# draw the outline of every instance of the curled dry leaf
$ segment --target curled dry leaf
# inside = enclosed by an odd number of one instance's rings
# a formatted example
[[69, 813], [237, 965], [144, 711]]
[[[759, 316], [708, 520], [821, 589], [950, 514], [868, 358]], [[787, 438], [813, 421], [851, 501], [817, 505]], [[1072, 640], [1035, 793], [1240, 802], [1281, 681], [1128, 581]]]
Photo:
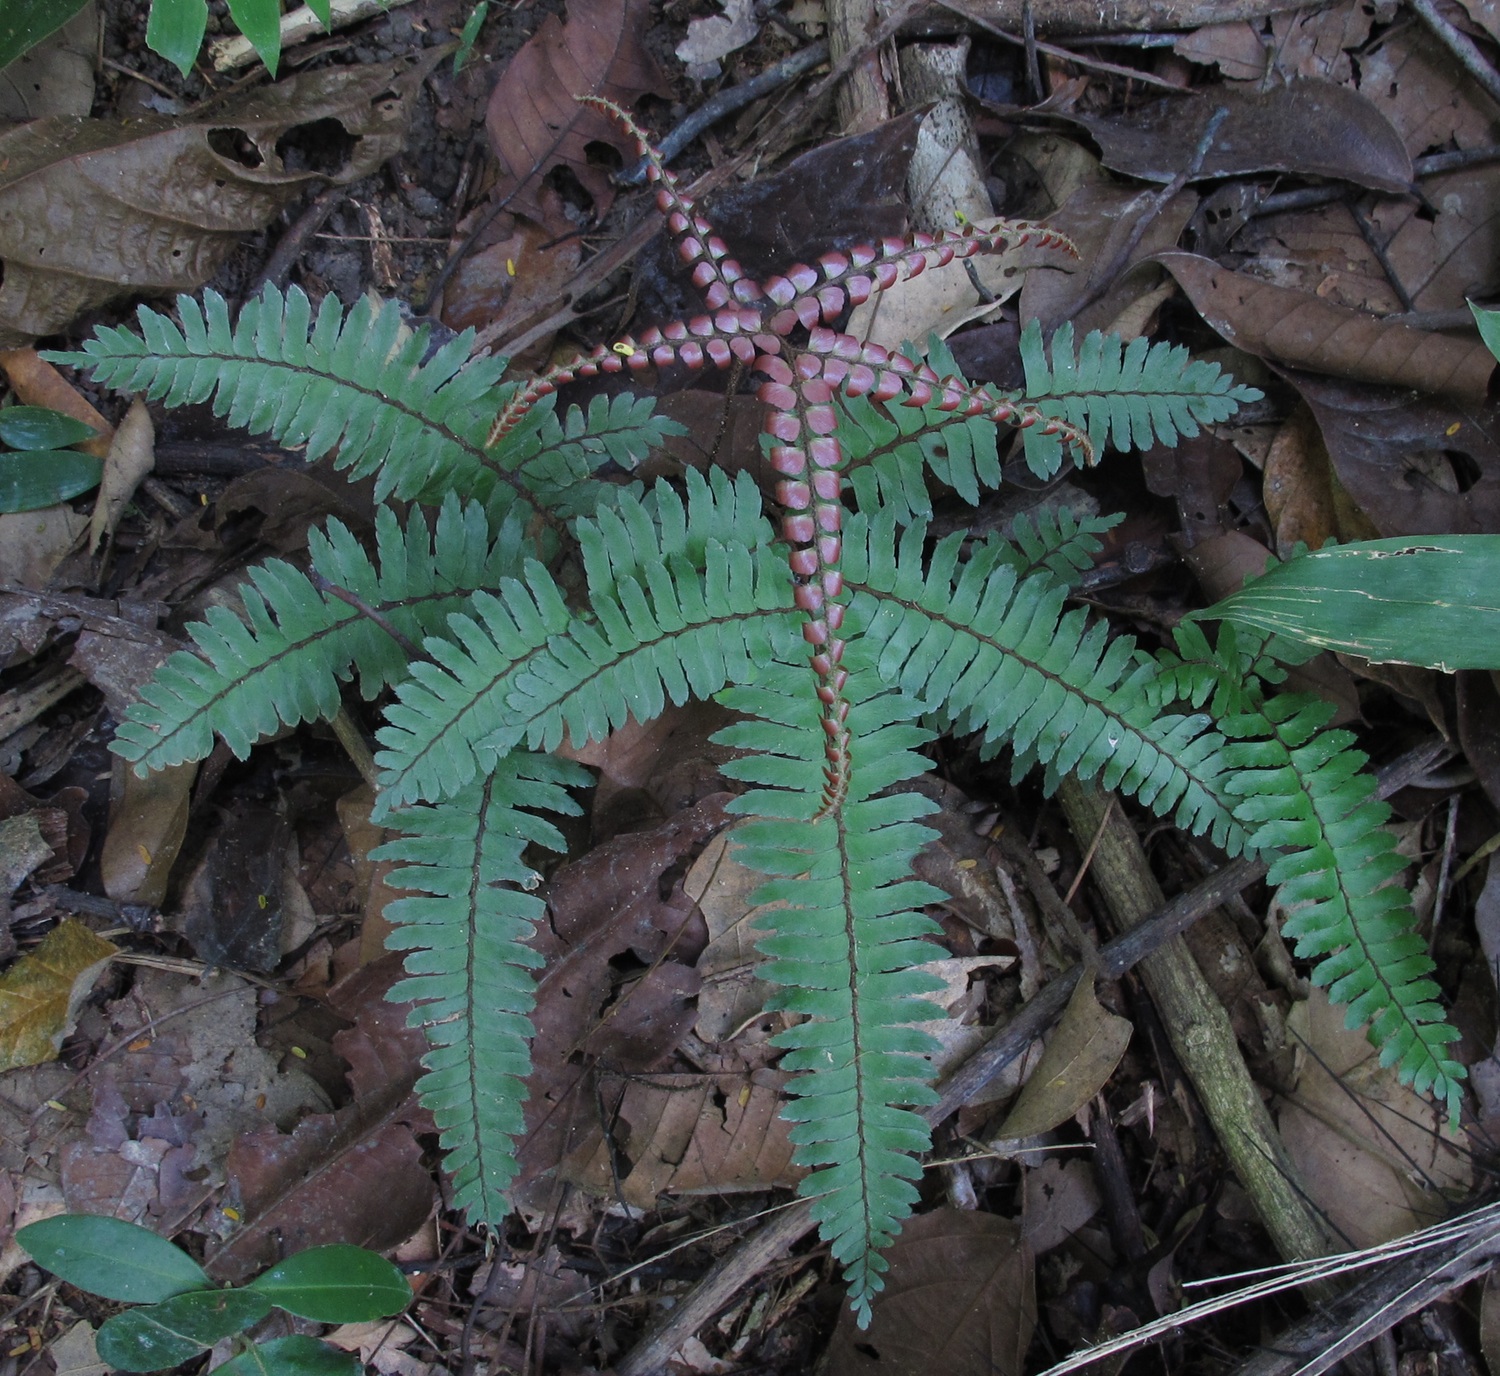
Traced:
[[869, 1330], [861, 1334], [848, 1307], [842, 1311], [829, 1350], [829, 1376], [911, 1376], [1020, 1376], [1036, 1320], [1035, 1260], [1018, 1223], [987, 1213], [941, 1208], [909, 1220], [885, 1255], [891, 1266]]
[[755, 922], [760, 909], [751, 905], [751, 895], [765, 883], [764, 876], [734, 859], [731, 830], [714, 838], [695, 861], [684, 880], [684, 892], [700, 905], [710, 938], [697, 964], [703, 984], [698, 1001], [696, 1034], [711, 1045], [729, 1036], [763, 1009], [771, 987], [756, 975], [759, 959], [755, 944], [767, 935]]
[[608, 115], [577, 102], [584, 95], [604, 97], [629, 111], [644, 94], [669, 95], [666, 80], [642, 40], [650, 21], [648, 0], [570, 0], [566, 23], [550, 15], [507, 66], [494, 87], [485, 118], [491, 147], [503, 170], [493, 193], [498, 202], [560, 234], [574, 229], [555, 200], [550, 204], [540, 195], [543, 177], [555, 166], [565, 165], [594, 200], [596, 215], [606, 213], [615, 199], [608, 169], [589, 158], [589, 144], [603, 144], [618, 150], [622, 160], [634, 160], [634, 143]]
[[106, 893], [118, 902], [158, 906], [166, 895], [168, 881], [186, 833], [190, 794], [198, 769], [197, 763], [174, 766], [142, 778], [117, 759], [114, 773], [118, 788], [101, 854], [101, 876]]
[[34, 950], [19, 959], [0, 979], [0, 1071], [38, 1064], [55, 1058], [65, 1036], [71, 1030], [79, 1009], [104, 965], [118, 952], [116, 947], [76, 920], [66, 919], [51, 931]]
[[1172, 274], [1207, 323], [1235, 347], [1313, 371], [1473, 400], [1483, 399], [1496, 359], [1479, 341], [1461, 341], [1385, 322], [1304, 294], [1272, 286], [1193, 254], [1170, 251], [1154, 257]]
[[[701, 74], [693, 69], [711, 68], [721, 59], [752, 42], [759, 31], [760, 21], [756, 18], [753, 0], [718, 0], [723, 13], [689, 20], [687, 38], [675, 48], [675, 55], [688, 66], [690, 76], [696, 77]], [[705, 76], [717, 75], [715, 69], [700, 73]]]
[[1371, 101], [1356, 91], [1326, 81], [1304, 80], [1265, 91], [1223, 86], [1206, 95], [1177, 96], [1154, 102], [1124, 117], [1069, 115], [1058, 116], [1086, 129], [1099, 145], [1104, 166], [1149, 181], [1167, 184], [1194, 164], [1210, 121], [1220, 109], [1227, 111], [1194, 175], [1194, 180], [1272, 172], [1328, 177], [1395, 194], [1409, 189], [1413, 174], [1412, 163], [1398, 132]]
[[[348, 183], [368, 175], [401, 149], [410, 102], [440, 53], [431, 50], [415, 66], [402, 63], [323, 69], [227, 100], [201, 123], [163, 115], [116, 121], [52, 117], [0, 132], [0, 256], [5, 272], [0, 291], [0, 346], [12, 348], [65, 329], [77, 315], [134, 290], [195, 291], [238, 246], [245, 231], [265, 226], [310, 179]], [[301, 142], [326, 170], [288, 171], [282, 152]], [[331, 139], [326, 122], [338, 127], [343, 139]]]
[[1055, 1033], [1048, 1042], [1041, 1059], [997, 1134], [1004, 1139], [1026, 1138], [1040, 1134], [1069, 1119], [1103, 1087], [1123, 1056], [1133, 1031], [1131, 1022], [1104, 1009], [1095, 995], [1093, 977], [1081, 977]]
[[112, 538], [120, 517], [139, 485], [153, 471], [155, 462], [154, 427], [144, 400], [136, 397], [115, 434], [105, 461], [99, 490], [90, 521], [89, 552], [94, 553], [105, 539]]

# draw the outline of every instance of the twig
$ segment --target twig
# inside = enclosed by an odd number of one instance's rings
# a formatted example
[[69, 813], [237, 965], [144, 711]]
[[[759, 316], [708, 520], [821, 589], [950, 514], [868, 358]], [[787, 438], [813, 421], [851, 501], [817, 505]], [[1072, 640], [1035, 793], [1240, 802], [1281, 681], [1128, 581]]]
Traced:
[[309, 239], [320, 230], [347, 191], [344, 186], [328, 186], [315, 197], [286, 231], [250, 286], [249, 295], [254, 295], [268, 282], [284, 290], [293, 266], [304, 250]]
[[[664, 161], [672, 159], [708, 128], [719, 120], [828, 60], [829, 48], [826, 41], [820, 41], [795, 53], [747, 81], [722, 89], [660, 139], [657, 147]], [[643, 157], [635, 166], [615, 179], [620, 185], [639, 186], [646, 180], [647, 162]]]
[[1349, 205], [1350, 213], [1367, 246], [1375, 257], [1404, 312], [1410, 313], [1415, 311], [1415, 305], [1388, 254], [1386, 244], [1378, 237], [1377, 228], [1359, 203], [1352, 200]]
[[1473, 41], [1442, 17], [1432, 0], [1408, 0], [1412, 8], [1469, 73], [1492, 98], [1500, 103], [1500, 75], [1490, 64]]

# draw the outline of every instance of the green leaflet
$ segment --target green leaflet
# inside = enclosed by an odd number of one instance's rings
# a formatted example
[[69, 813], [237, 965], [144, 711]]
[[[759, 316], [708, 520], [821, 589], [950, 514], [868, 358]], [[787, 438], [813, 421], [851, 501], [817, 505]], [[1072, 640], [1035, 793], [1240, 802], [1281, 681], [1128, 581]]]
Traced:
[[427, 1071], [416, 1087], [437, 1122], [454, 1186], [453, 1203], [475, 1222], [497, 1223], [508, 1212], [503, 1193], [515, 1173], [514, 1142], [523, 1129], [524, 1078], [530, 1070], [528, 1015], [535, 1004], [531, 971], [542, 963], [526, 942], [545, 905], [532, 893], [540, 879], [521, 857], [529, 841], [558, 852], [566, 846], [557, 828], [537, 814], [579, 812], [565, 789], [591, 785], [593, 777], [572, 762], [518, 752], [500, 760], [488, 778], [439, 804], [402, 809], [393, 820], [407, 835], [372, 852], [372, 858], [400, 863], [386, 882], [425, 896], [398, 899], [386, 913], [398, 925], [386, 944], [406, 953], [407, 978], [391, 989], [392, 1001], [415, 1000], [410, 1025], [424, 1027], [433, 1049], [423, 1058]]

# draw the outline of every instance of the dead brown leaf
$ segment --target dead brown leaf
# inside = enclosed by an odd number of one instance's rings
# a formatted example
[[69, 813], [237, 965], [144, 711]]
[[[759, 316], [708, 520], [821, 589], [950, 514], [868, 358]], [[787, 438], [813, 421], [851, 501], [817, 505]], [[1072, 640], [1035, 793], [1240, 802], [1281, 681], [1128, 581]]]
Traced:
[[1496, 359], [1478, 340], [1462, 341], [1384, 322], [1306, 294], [1280, 288], [1222, 268], [1207, 258], [1173, 251], [1154, 258], [1170, 271], [1209, 325], [1236, 347], [1312, 371], [1469, 399], [1483, 399]]
[[1500, 129], [1490, 99], [1456, 62], [1446, 47], [1421, 24], [1395, 26], [1374, 49], [1361, 54], [1359, 66], [1359, 90], [1384, 114], [1414, 158], [1434, 149], [1450, 148], [1467, 149], [1493, 144]]
[[[410, 105], [426, 73], [441, 55], [430, 49], [416, 66], [399, 63], [321, 69], [225, 101], [201, 124], [168, 115], [123, 120], [48, 118], [0, 133], [0, 254], [5, 268], [0, 293], [0, 344], [10, 349], [66, 328], [79, 314], [133, 290], [195, 291], [238, 246], [243, 232], [267, 224], [308, 181], [324, 177], [342, 184], [367, 176], [401, 148]], [[348, 140], [340, 163], [327, 171], [288, 171], [280, 150], [322, 121], [336, 122]]]
[[1023, 1201], [1023, 1237], [1034, 1253], [1040, 1255], [1058, 1246], [1090, 1221], [1102, 1206], [1102, 1199], [1090, 1164], [1083, 1160], [1062, 1161], [1054, 1157], [1046, 1160], [1039, 1168], [1025, 1170]]
[[1282, 427], [1272, 445], [1264, 467], [1264, 503], [1274, 531], [1278, 556], [1288, 558], [1300, 541], [1315, 551], [1340, 534], [1330, 464], [1317, 424], [1306, 407], [1299, 407]]
[[114, 436], [104, 463], [99, 490], [90, 520], [89, 554], [94, 554], [104, 540], [112, 538], [121, 516], [141, 482], [153, 471], [155, 464], [155, 434], [149, 411], [141, 398], [137, 397], [132, 403]]
[[1500, 282], [1495, 265], [1500, 261], [1500, 168], [1487, 165], [1423, 179], [1423, 192], [1427, 202], [1438, 211], [1435, 218], [1413, 199], [1383, 199], [1370, 213], [1394, 273], [1398, 276], [1418, 311], [1442, 311], [1462, 308], [1469, 297], [1488, 296]]
[[1129, 1021], [1106, 1010], [1097, 1000], [1092, 977], [1081, 978], [1038, 1064], [998, 1132], [1000, 1139], [1015, 1139], [1036, 1136], [1069, 1119], [1103, 1087], [1122, 1058], [1134, 1029]]
[[118, 952], [116, 947], [76, 920], [66, 919], [45, 936], [37, 948], [20, 958], [0, 979], [0, 1069], [9, 1070], [55, 1059], [63, 1039], [71, 1029], [80, 1008], [105, 964]]
[[54, 366], [41, 358], [34, 349], [29, 347], [0, 350], [0, 363], [20, 403], [54, 409], [95, 428], [99, 433], [95, 438], [84, 441], [75, 447], [102, 459], [108, 455], [114, 428], [67, 380]]
[[885, 1291], [875, 1303], [870, 1330], [860, 1333], [848, 1308], [843, 1309], [829, 1349], [828, 1376], [933, 1376], [1020, 1376], [1036, 1319], [1034, 1259], [1017, 1223], [986, 1213], [942, 1208], [910, 1220], [885, 1255], [890, 1264]]
[[190, 794], [198, 769], [197, 763], [179, 765], [150, 774], [143, 778], [117, 760], [114, 773], [118, 794], [114, 799], [100, 860], [102, 881], [106, 893], [116, 901], [158, 906], [166, 895], [167, 885], [186, 833]]
[[1368, 38], [1375, 12], [1362, 0], [1346, 0], [1322, 10], [1286, 12], [1270, 16], [1271, 33], [1263, 35], [1260, 22], [1241, 20], [1205, 26], [1178, 40], [1173, 51], [1195, 63], [1216, 64], [1227, 78], [1259, 82], [1271, 71], [1286, 79], [1315, 78], [1341, 83], [1349, 81], [1353, 70], [1349, 54], [1361, 48]]
[[589, 157], [588, 144], [600, 143], [616, 149], [627, 163], [635, 159], [634, 141], [602, 111], [577, 103], [580, 96], [606, 97], [628, 111], [646, 94], [670, 94], [662, 72], [641, 40], [650, 21], [647, 0], [570, 0], [566, 23], [551, 14], [514, 57], [495, 84], [485, 118], [491, 147], [503, 170], [493, 194], [506, 207], [560, 234], [572, 229], [555, 202], [550, 210], [540, 193], [541, 181], [554, 166], [565, 165], [594, 200], [595, 214], [602, 216], [612, 205], [615, 193], [607, 168]]
[[1440, 1113], [1430, 1101], [1399, 1083], [1395, 1068], [1380, 1068], [1380, 1051], [1370, 1043], [1362, 1028], [1346, 1029], [1344, 1009], [1331, 1006], [1324, 991], [1315, 989], [1308, 1001], [1294, 1006], [1287, 1023], [1298, 1053], [1298, 1069], [1279, 1116], [1279, 1127], [1309, 1198], [1352, 1248], [1372, 1246], [1426, 1226], [1447, 1214], [1447, 1191], [1464, 1192], [1472, 1178], [1472, 1168], [1465, 1150], [1441, 1130]]
[[[1167, 183], [1196, 164], [1195, 180], [1275, 171], [1326, 177], [1396, 194], [1409, 188], [1414, 169], [1397, 131], [1375, 105], [1358, 92], [1331, 82], [1308, 79], [1263, 91], [1231, 86], [1152, 102], [1122, 117], [1069, 114], [1060, 117], [1086, 129], [1099, 145], [1104, 166], [1148, 181]], [[1221, 108], [1228, 112], [1201, 161], [1196, 157], [1210, 121]], [[1319, 137], [1307, 137], [1316, 128]]]

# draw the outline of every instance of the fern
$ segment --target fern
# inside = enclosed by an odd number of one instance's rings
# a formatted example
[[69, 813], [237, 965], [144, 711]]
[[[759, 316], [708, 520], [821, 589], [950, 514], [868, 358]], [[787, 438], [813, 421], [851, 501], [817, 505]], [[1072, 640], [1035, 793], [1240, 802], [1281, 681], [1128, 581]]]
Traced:
[[[1179, 437], [1195, 437], [1201, 426], [1225, 421], [1243, 404], [1260, 397], [1256, 390], [1236, 383], [1216, 365], [1191, 358], [1186, 349], [1137, 337], [1126, 346], [1119, 338], [1091, 331], [1075, 354], [1073, 325], [1067, 321], [1053, 335], [1049, 360], [1038, 323], [1033, 320], [1021, 333], [1021, 355], [1027, 380], [1023, 396], [1046, 415], [1062, 417], [1085, 432], [1097, 453], [1110, 441], [1118, 450], [1147, 449], [1154, 443], [1175, 447]], [[1063, 449], [1059, 439], [1033, 428], [1023, 432], [1027, 464], [1040, 477], [1051, 477], [1061, 465]]]
[[535, 1002], [530, 972], [543, 962], [526, 943], [545, 906], [533, 893], [540, 879], [522, 860], [528, 842], [559, 852], [566, 848], [560, 833], [538, 813], [578, 813], [566, 789], [591, 784], [591, 776], [571, 762], [516, 752], [503, 759], [489, 777], [440, 804], [403, 809], [396, 819], [407, 836], [371, 851], [372, 859], [397, 862], [390, 884], [428, 896], [398, 899], [385, 910], [397, 927], [387, 944], [405, 952], [408, 978], [392, 987], [391, 999], [415, 1002], [409, 1024], [423, 1027], [432, 1046], [416, 1088], [436, 1121], [454, 1185], [454, 1206], [477, 1218], [500, 1219], [507, 1210], [502, 1193], [515, 1174], [514, 1142], [523, 1129], [524, 1079], [530, 1072], [528, 1016]]
[[[787, 1112], [816, 1212], [863, 1322], [881, 1285], [881, 1252], [911, 1208], [927, 1129], [913, 1108], [928, 1102], [923, 963], [937, 928], [919, 910], [942, 895], [912, 876], [930, 805], [910, 789], [935, 720], [1055, 785], [1068, 773], [1097, 779], [1231, 851], [1267, 853], [1302, 954], [1374, 1030], [1405, 1076], [1456, 1105], [1460, 1078], [1401, 892], [1388, 884], [1399, 866], [1358, 756], [1305, 699], [1265, 697], [1294, 655], [1280, 642], [1182, 628], [1173, 651], [1150, 656], [1067, 599], [1114, 520], [1049, 513], [1017, 521], [1012, 540], [928, 539], [932, 480], [972, 503], [1001, 480], [1001, 426], [1021, 432], [1026, 462], [1042, 476], [1115, 445], [1173, 444], [1257, 395], [1177, 348], [1059, 332], [1046, 350], [1034, 325], [1022, 337], [1028, 388], [1014, 396], [966, 383], [944, 346], [895, 356], [819, 325], [884, 281], [1025, 236], [1065, 242], [1032, 225], [835, 253], [752, 286], [655, 162], [659, 198], [711, 312], [594, 351], [517, 386], [501, 383], [498, 362], [465, 362], [462, 337], [429, 354], [425, 331], [406, 336], [394, 307], [311, 308], [301, 293], [266, 293], [231, 322], [221, 299], [179, 303], [179, 324], [143, 309], [140, 334], [106, 330], [68, 360], [173, 404], [212, 398], [222, 415], [374, 480], [381, 495], [442, 506], [436, 521], [379, 510], [373, 558], [335, 521], [313, 538], [307, 572], [277, 560], [251, 572], [242, 618], [220, 609], [191, 630], [197, 653], [173, 656], [119, 730], [115, 750], [144, 770], [207, 754], [216, 733], [241, 755], [267, 732], [337, 712], [344, 682], [389, 698], [379, 735], [380, 815], [407, 834], [383, 850], [412, 896], [392, 906], [409, 976], [393, 995], [413, 999], [432, 1046], [420, 1089], [439, 1120], [460, 1206], [478, 1223], [502, 1218], [521, 1119], [537, 902], [523, 847], [560, 844], [544, 814], [568, 811], [582, 772], [544, 752], [584, 743], [694, 697], [716, 696], [746, 718], [718, 738], [743, 752], [726, 770], [752, 787], [738, 802], [742, 857], [768, 877], [756, 901], [772, 905], [762, 969], [791, 1025], [777, 1037], [792, 1078]], [[628, 474], [674, 428], [644, 399], [599, 397], [559, 418], [553, 392], [575, 378], [671, 362], [726, 367], [738, 359], [758, 372], [775, 498], [718, 470], [643, 487]]]

